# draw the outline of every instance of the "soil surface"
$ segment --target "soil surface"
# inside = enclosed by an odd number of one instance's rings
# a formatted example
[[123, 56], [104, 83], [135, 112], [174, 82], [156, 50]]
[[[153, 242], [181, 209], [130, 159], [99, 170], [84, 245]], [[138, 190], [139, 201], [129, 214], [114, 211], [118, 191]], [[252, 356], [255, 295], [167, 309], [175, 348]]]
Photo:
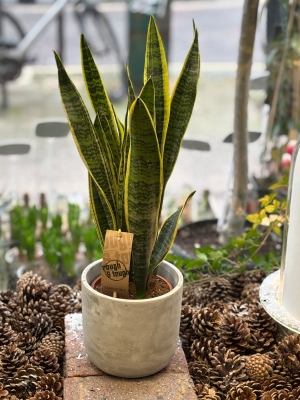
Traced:
[[[153, 275], [150, 275], [148, 280], [146, 296], [146, 299], [158, 297], [167, 293], [171, 290], [167, 282], [162, 277]], [[131, 282], [130, 281], [129, 288], [129, 299], [134, 300], [136, 299], [136, 289], [135, 285]], [[101, 280], [100, 282], [95, 288], [98, 292], [102, 293]]]

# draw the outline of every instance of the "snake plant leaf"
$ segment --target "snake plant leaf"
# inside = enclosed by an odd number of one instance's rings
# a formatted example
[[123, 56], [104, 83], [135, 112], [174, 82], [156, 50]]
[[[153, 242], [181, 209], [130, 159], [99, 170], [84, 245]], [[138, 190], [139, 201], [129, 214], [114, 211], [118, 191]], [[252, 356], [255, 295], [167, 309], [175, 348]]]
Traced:
[[106, 230], [110, 228], [114, 224], [109, 224], [106, 212], [107, 207], [103, 207], [101, 199], [98, 188], [90, 174], [88, 175], [89, 190], [90, 206], [94, 224], [102, 247], [103, 249]]
[[170, 249], [175, 239], [180, 219], [184, 209], [189, 200], [191, 199], [195, 192], [192, 192], [187, 198], [183, 206], [179, 207], [174, 213], [165, 220], [161, 228], [153, 249], [150, 265], [150, 272], [154, 271], [157, 266], [161, 263], [166, 256]]
[[143, 87], [139, 96], [144, 102], [148, 109], [155, 125], [155, 98], [154, 87], [152, 79], [153, 78], [149, 78], [145, 85]]
[[194, 25], [194, 39], [192, 45], [186, 58], [179, 77], [177, 81], [172, 95], [171, 104], [170, 116], [168, 128], [166, 136], [163, 161], [164, 165], [164, 184], [166, 184], [172, 172], [178, 156], [183, 137], [188, 125], [194, 105], [197, 91], [200, 71], [200, 60], [198, 40], [198, 33], [196, 28]]
[[122, 143], [124, 138], [124, 134], [125, 128], [123, 124], [121, 122], [119, 118], [116, 113], [115, 107], [112, 105], [114, 115], [117, 126], [118, 133], [120, 142], [120, 146], [122, 146]]
[[83, 74], [88, 94], [92, 105], [96, 114], [100, 113], [105, 115], [107, 119], [114, 137], [115, 141], [120, 145], [119, 139], [115, 123], [113, 109], [107, 93], [105, 89], [100, 75], [98, 69], [91, 52], [89, 47], [83, 35], [81, 35], [80, 45], [81, 51], [81, 58]]
[[130, 109], [129, 123], [130, 127], [130, 147], [125, 182], [125, 194], [124, 198], [125, 208], [125, 216], [128, 228], [134, 235], [132, 251], [132, 265], [131, 270], [137, 290], [137, 295], [140, 299], [145, 295], [146, 285], [151, 254], [156, 238], [158, 226], [158, 212], [160, 205], [163, 181], [162, 168], [162, 161], [158, 142], [153, 122], [150, 114], [144, 102], [138, 97]]
[[99, 115], [97, 115], [94, 122], [94, 128], [97, 135], [97, 140], [101, 149], [102, 154], [103, 158], [103, 162], [107, 168], [109, 165], [109, 170], [111, 174], [112, 178], [112, 182], [114, 189], [115, 194], [117, 191], [117, 181], [118, 171], [114, 162], [112, 151], [110, 147], [110, 143], [109, 143], [105, 134], [103, 130]]
[[126, 65], [126, 69], [128, 80], [128, 109], [130, 109], [133, 103], [136, 99], [136, 98], [133, 85], [130, 77], [130, 73], [129, 70], [128, 65]]
[[118, 171], [120, 161], [121, 153], [120, 145], [116, 143], [115, 138], [112, 131], [111, 130], [111, 126], [110, 126], [106, 117], [104, 114], [98, 114], [101, 126], [104, 133], [107, 141], [109, 144], [113, 158], [114, 164]]
[[146, 83], [150, 77], [152, 78], [155, 91], [155, 109], [156, 117], [155, 122], [157, 135], [161, 150], [163, 153], [164, 144], [169, 120], [170, 108], [170, 94], [167, 62], [162, 40], [157, 28], [154, 18], [151, 15], [148, 27], [146, 47], [144, 74], [144, 83]]
[[92, 122], [80, 95], [64, 68], [58, 55], [55, 52], [55, 56], [58, 69], [59, 84], [62, 101], [74, 140], [80, 155], [89, 172], [92, 176], [99, 189], [103, 191], [111, 206], [115, 211], [116, 205], [115, 197], [116, 193], [113, 183], [113, 178], [111, 174], [111, 170], [107, 164], [100, 146], [98, 138]]
[[58, 55], [55, 52], [55, 57], [58, 70], [58, 76], [60, 92], [67, 119], [69, 123], [73, 137], [80, 155], [89, 172], [99, 187], [101, 186], [109, 201], [115, 209], [115, 193], [109, 168], [106, 167], [102, 152], [98, 142], [97, 134], [94, 127], [87, 110], [78, 91], [66, 72]]

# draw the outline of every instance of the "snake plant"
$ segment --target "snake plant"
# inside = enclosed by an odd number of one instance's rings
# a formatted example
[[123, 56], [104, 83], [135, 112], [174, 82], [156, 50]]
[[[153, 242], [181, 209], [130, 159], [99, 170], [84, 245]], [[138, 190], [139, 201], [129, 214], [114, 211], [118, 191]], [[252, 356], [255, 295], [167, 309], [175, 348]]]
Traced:
[[144, 71], [144, 85], [139, 95], [135, 95], [128, 70], [128, 106], [124, 124], [121, 123], [109, 98], [89, 47], [82, 35], [80, 44], [83, 74], [88, 94], [96, 116], [94, 120], [92, 120], [79, 93], [65, 70], [59, 57], [55, 54], [58, 70], [59, 84], [62, 101], [75, 143], [88, 171], [90, 203], [93, 218], [100, 241], [103, 246], [106, 230], [120, 230], [134, 233], [131, 264], [130, 279], [136, 284], [137, 298], [144, 298], [149, 273], [155, 273], [156, 268], [167, 254], [175, 238], [180, 217], [187, 201], [192, 197], [193, 193], [189, 195], [184, 205], [178, 209], [159, 227], [159, 222], [165, 189], [177, 159], [183, 137], [189, 122], [196, 97], [200, 68], [200, 61], [197, 30], [194, 24], [194, 38], [175, 86], [171, 98], [170, 94], [167, 63], [162, 41], [153, 17], [151, 15], [148, 27]]

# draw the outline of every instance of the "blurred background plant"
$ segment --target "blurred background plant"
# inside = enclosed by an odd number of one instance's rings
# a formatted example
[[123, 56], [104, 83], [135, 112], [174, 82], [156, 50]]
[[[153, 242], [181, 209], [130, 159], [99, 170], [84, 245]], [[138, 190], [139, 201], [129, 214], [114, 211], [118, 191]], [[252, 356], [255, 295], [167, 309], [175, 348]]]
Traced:
[[81, 218], [81, 210], [79, 205], [72, 203], [68, 203], [68, 212], [64, 215], [57, 213], [51, 216], [44, 197], [41, 198], [40, 206], [29, 206], [29, 199], [24, 195], [24, 205], [17, 204], [10, 209], [10, 234], [9, 243], [15, 243], [14, 247], [7, 250], [4, 256], [8, 269], [10, 287], [14, 286], [16, 280], [25, 272], [30, 269], [48, 279], [62, 283], [75, 283], [80, 278], [82, 270], [91, 262], [102, 257], [102, 251], [93, 222], [90, 216], [86, 219]]

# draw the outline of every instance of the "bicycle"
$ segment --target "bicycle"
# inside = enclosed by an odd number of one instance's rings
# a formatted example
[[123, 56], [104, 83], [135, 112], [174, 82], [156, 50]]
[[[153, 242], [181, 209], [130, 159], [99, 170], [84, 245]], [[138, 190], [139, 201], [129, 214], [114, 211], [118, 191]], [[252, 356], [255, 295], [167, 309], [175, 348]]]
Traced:
[[26, 62], [31, 61], [26, 58], [29, 49], [33, 46], [35, 41], [55, 18], [58, 18], [58, 53], [63, 57], [64, 42], [63, 31], [63, 11], [68, 3], [72, 3], [74, 15], [79, 27], [80, 31], [84, 36], [89, 45], [98, 65], [109, 65], [114, 75], [110, 82], [113, 82], [109, 95], [112, 102], [118, 101], [125, 95], [127, 88], [127, 76], [124, 59], [119, 47], [118, 41], [109, 21], [105, 14], [96, 8], [96, 5], [89, 2], [89, 0], [56, 0], [31, 29], [26, 33], [17, 19], [9, 12], [3, 8], [2, 0], [0, 0], [0, 83], [2, 86], [2, 108], [8, 108], [8, 103], [6, 85], [7, 82], [17, 79], [22, 72], [22, 68]]

